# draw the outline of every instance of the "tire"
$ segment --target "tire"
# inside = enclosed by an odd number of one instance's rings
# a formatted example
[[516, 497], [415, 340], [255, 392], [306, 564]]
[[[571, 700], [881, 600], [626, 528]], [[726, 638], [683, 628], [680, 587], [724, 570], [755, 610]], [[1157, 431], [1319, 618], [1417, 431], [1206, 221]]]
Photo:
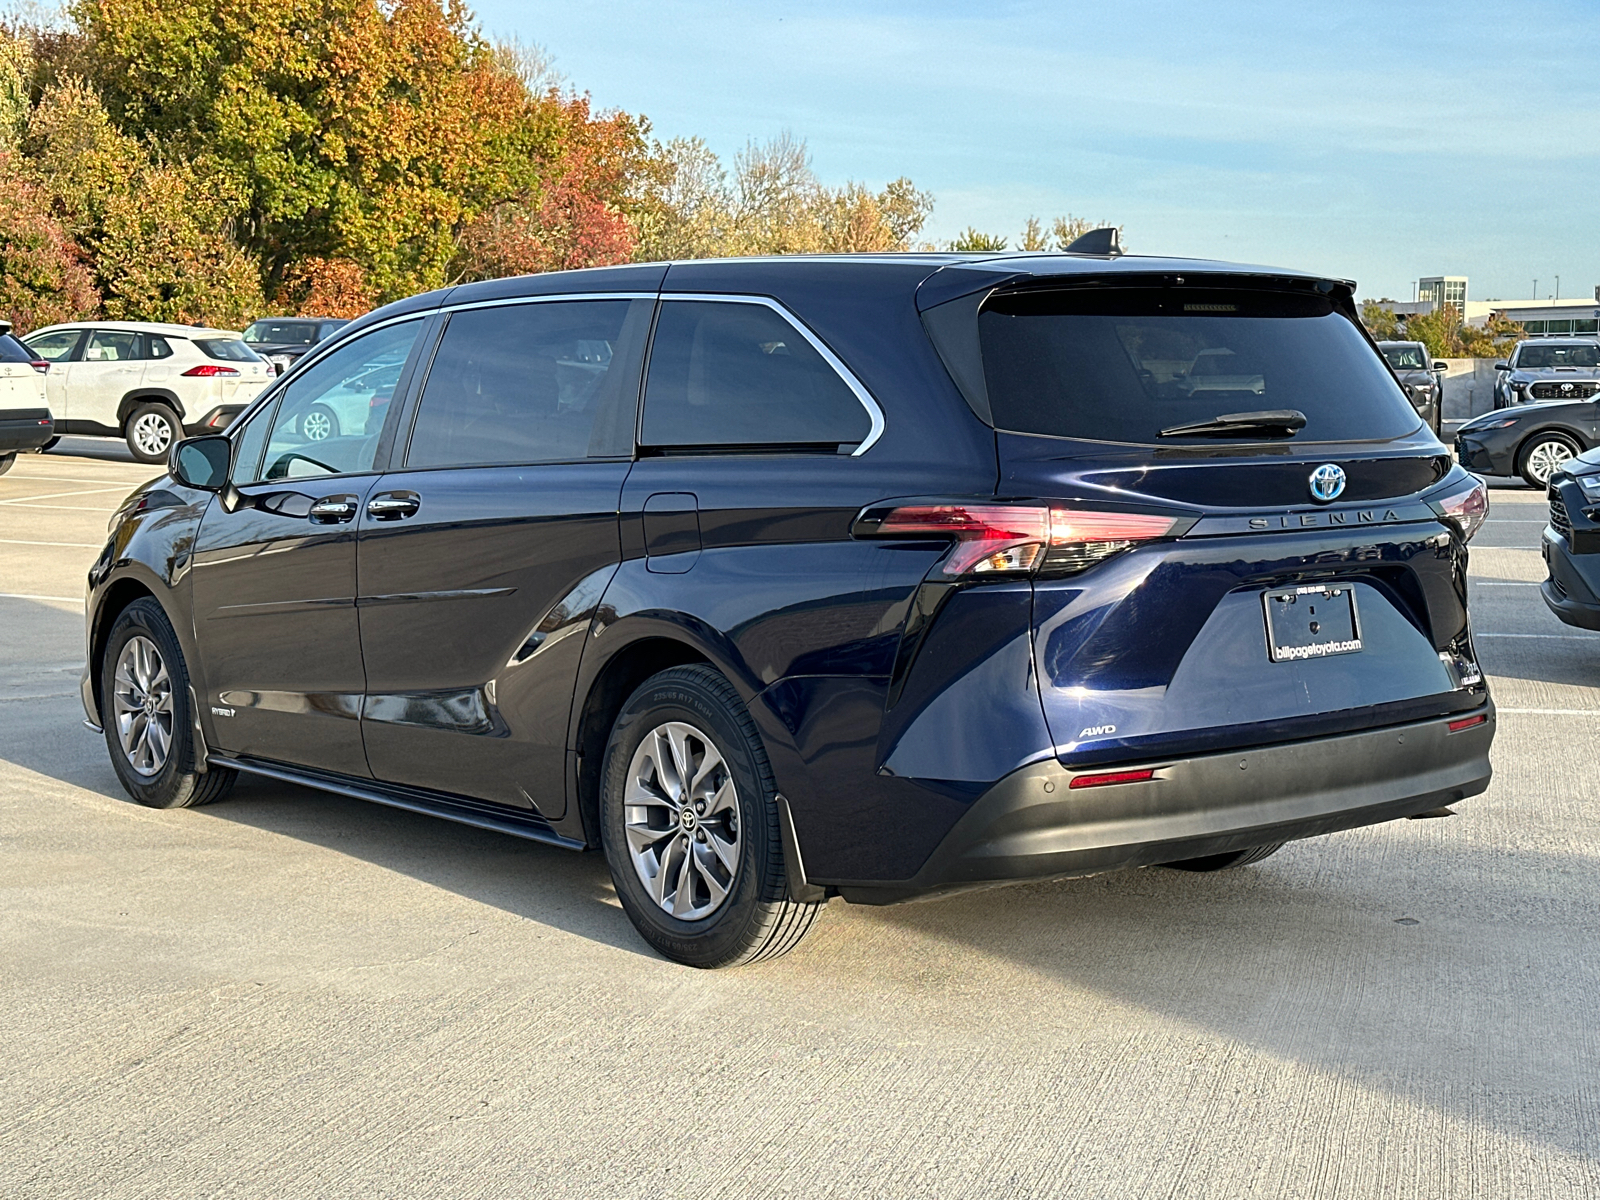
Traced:
[[180, 420], [170, 407], [158, 403], [141, 403], [130, 412], [124, 426], [124, 435], [130, 451], [136, 460], [149, 464], [165, 463], [172, 446], [184, 436]]
[[9, 453], [0, 454], [0, 475], [3, 475], [11, 470], [15, 463], [17, 455], [13, 452]]
[[[824, 906], [789, 899], [773, 777], [755, 725], [731, 683], [712, 667], [699, 665], [671, 668], [647, 679], [626, 702], [612, 729], [603, 761], [600, 813], [603, 849], [621, 904], [641, 936], [666, 959], [697, 968], [728, 967], [777, 957], [796, 946]], [[689, 762], [690, 796], [701, 798], [692, 817], [676, 802], [675, 761]], [[725, 888], [720, 900], [713, 887]]]
[[[116, 617], [108, 637], [104, 656], [98, 666], [101, 680], [101, 713], [106, 742], [114, 770], [127, 793], [141, 804], [155, 808], [195, 807], [219, 799], [234, 785], [236, 771], [215, 767], [201, 774], [196, 768], [189, 679], [178, 640], [161, 606], [151, 597], [135, 600]], [[146, 732], [141, 743], [139, 736], [141, 714]], [[148, 695], [150, 705], [137, 703]]]
[[340, 428], [336, 414], [326, 405], [319, 403], [311, 406], [301, 417], [299, 423], [301, 437], [307, 442], [318, 442], [339, 436]]
[[1542, 492], [1546, 489], [1550, 475], [1582, 451], [1572, 438], [1564, 434], [1553, 432], [1536, 433], [1525, 442], [1518, 455], [1518, 470], [1524, 480], [1532, 487]]
[[1162, 864], [1170, 868], [1193, 872], [1213, 872], [1247, 866], [1261, 861], [1280, 850], [1285, 843], [1279, 843]]

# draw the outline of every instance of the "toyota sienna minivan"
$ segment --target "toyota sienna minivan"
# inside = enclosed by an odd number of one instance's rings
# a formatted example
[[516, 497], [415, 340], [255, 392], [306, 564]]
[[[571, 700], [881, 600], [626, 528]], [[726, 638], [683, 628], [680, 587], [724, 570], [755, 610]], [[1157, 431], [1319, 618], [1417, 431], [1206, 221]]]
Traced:
[[[707, 968], [771, 957], [795, 945], [830, 896], [873, 905], [990, 885], [1162, 864], [1204, 872], [1258, 861], [1288, 841], [1418, 814], [1484, 791], [1495, 719], [1467, 620], [1467, 543], [1486, 513], [1486, 493], [1423, 424], [1360, 324], [1350, 282], [1275, 269], [1122, 255], [1104, 234], [1074, 254], [802, 257], [638, 265], [474, 283], [399, 301], [341, 329], [269, 388], [226, 434], [181, 442], [164, 475], [127, 498], [90, 576], [84, 705], [130, 795], [157, 808], [216, 801], [242, 771], [605, 856], [621, 903], [645, 940], [670, 959]], [[312, 441], [301, 418], [333, 395], [364, 416]]]

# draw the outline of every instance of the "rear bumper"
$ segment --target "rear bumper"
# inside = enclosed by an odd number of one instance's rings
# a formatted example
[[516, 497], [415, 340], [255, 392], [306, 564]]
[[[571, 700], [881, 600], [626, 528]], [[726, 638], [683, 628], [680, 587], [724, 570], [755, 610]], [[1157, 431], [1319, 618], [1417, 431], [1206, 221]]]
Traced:
[[[913, 878], [895, 883], [831, 883], [850, 902], [880, 904], [1006, 882], [1098, 874], [1305, 838], [1413, 815], [1483, 792], [1491, 779], [1489, 752], [1496, 724], [1492, 704], [1474, 712], [1323, 739], [1250, 750], [1118, 765], [1118, 770], [1155, 769], [1151, 781], [1073, 788], [1073, 778], [1106, 770], [1071, 771], [1054, 759], [1022, 768], [994, 785], [972, 805]], [[1483, 723], [1452, 734], [1449, 724], [1482, 713]]]
[[55, 437], [54, 422], [48, 410], [0, 411], [0, 453], [37, 449]]
[[248, 405], [243, 403], [229, 403], [214, 406], [206, 412], [196, 421], [185, 425], [185, 433], [191, 436], [217, 433], [227, 429], [232, 422]]

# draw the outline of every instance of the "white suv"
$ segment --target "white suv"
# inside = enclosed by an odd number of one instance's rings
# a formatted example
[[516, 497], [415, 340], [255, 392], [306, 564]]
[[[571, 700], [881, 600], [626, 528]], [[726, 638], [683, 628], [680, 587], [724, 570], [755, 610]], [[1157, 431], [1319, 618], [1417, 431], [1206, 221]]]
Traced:
[[56, 433], [124, 436], [135, 458], [146, 463], [164, 462], [171, 445], [188, 433], [211, 432], [224, 428], [273, 378], [270, 367], [243, 342], [238, 332], [187, 326], [136, 322], [83, 322], [39, 328], [22, 339], [32, 353], [51, 364], [46, 383]]

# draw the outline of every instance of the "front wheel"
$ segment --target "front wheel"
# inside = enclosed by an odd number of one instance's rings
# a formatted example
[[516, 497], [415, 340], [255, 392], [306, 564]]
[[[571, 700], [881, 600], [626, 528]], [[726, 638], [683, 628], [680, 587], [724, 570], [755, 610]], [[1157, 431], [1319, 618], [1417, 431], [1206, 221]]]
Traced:
[[165, 463], [172, 445], [183, 437], [178, 419], [171, 409], [162, 404], [146, 403], [138, 406], [129, 415], [125, 428], [126, 441], [135, 459], [146, 464]]
[[602, 843], [618, 897], [640, 935], [665, 957], [686, 965], [705, 968], [733, 966], [782, 955], [802, 940], [822, 906], [789, 899], [774, 783], [765, 751], [750, 715], [727, 678], [709, 666], [686, 666], [663, 671], [645, 681], [626, 703], [613, 728], [605, 754], [600, 802]]
[[1542, 491], [1547, 487], [1550, 477], [1580, 452], [1574, 441], [1566, 435], [1555, 433], [1535, 434], [1524, 449], [1521, 456], [1520, 472], [1523, 478], [1530, 486]]
[[140, 803], [153, 808], [191, 807], [219, 799], [233, 784], [237, 772], [226, 768], [198, 769], [188, 673], [173, 629], [159, 603], [148, 597], [134, 601], [118, 615], [111, 629], [101, 664], [100, 709], [111, 763], [127, 793]]

